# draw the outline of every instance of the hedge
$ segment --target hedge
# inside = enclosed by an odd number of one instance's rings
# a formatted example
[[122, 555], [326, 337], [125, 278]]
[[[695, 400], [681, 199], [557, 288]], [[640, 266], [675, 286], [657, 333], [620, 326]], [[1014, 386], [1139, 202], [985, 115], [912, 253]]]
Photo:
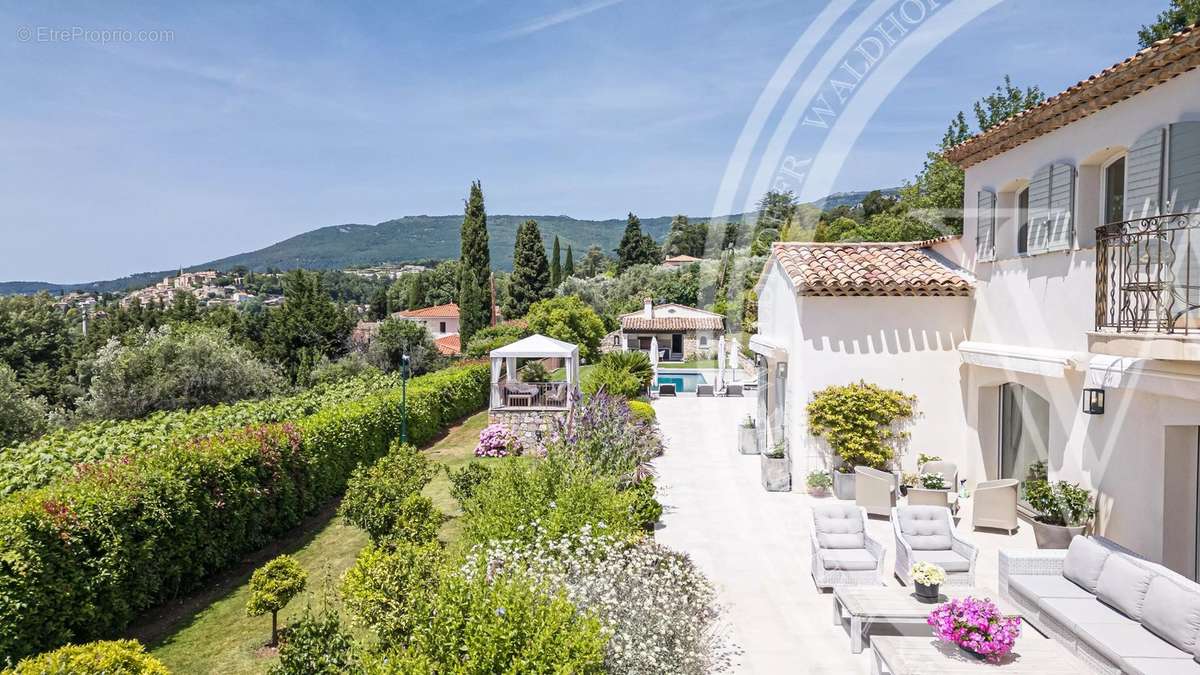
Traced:
[[[293, 422], [255, 426], [198, 439], [189, 440], [79, 466], [74, 473], [40, 489], [19, 491], [0, 500], [0, 658], [16, 658], [68, 643], [113, 637], [142, 611], [200, 587], [204, 580], [285, 533], [342, 491], [353, 468], [383, 455], [401, 428], [401, 390], [391, 386], [360, 399], [333, 404]], [[428, 443], [451, 422], [486, 406], [489, 376], [487, 366], [472, 364], [415, 378], [408, 384], [409, 440], [416, 445]]]

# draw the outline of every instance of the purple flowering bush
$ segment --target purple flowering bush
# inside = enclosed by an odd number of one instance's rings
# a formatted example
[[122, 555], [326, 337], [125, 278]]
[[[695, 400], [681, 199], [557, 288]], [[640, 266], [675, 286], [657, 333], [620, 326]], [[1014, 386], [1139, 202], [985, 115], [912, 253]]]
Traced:
[[939, 638], [976, 654], [988, 657], [1001, 656], [1010, 652], [1021, 632], [1021, 621], [1019, 617], [1004, 617], [991, 600], [967, 597], [953, 600], [936, 608], [926, 620]]
[[491, 424], [481, 432], [479, 442], [475, 449], [475, 455], [479, 457], [502, 457], [521, 454], [521, 445], [515, 435], [506, 427], [500, 424]]
[[585, 461], [596, 473], [618, 477], [627, 482], [635, 482], [646, 477], [648, 470], [648, 462], [663, 453], [662, 439], [655, 422], [633, 414], [627, 401], [623, 398], [599, 392], [577, 405], [574, 418], [569, 425], [564, 421], [558, 421], [550, 433], [546, 447], [547, 452]]

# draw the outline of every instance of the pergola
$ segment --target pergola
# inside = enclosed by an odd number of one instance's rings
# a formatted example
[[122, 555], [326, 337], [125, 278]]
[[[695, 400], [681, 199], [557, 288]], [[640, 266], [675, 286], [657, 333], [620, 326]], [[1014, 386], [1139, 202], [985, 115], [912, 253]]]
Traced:
[[[491, 410], [519, 407], [568, 408], [578, 386], [579, 376], [579, 346], [539, 334], [535, 334], [508, 345], [495, 349], [490, 353], [491, 365]], [[548, 358], [562, 359], [566, 373], [565, 382], [543, 383], [516, 383], [517, 359], [544, 359]], [[501, 382], [502, 364], [506, 375], [506, 382]]]

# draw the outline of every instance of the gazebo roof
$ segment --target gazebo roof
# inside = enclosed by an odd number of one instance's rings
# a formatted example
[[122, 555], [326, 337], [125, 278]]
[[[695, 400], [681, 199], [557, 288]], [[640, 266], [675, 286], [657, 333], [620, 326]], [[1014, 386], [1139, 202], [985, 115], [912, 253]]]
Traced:
[[535, 334], [508, 345], [496, 349], [490, 352], [490, 358], [536, 358], [553, 357], [570, 358], [578, 354], [578, 346], [539, 334]]

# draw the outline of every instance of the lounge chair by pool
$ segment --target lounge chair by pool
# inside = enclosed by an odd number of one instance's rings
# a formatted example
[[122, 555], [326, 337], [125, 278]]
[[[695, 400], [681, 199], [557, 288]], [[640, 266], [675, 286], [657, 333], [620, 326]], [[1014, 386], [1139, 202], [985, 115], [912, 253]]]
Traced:
[[741, 384], [728, 384], [725, 390], [725, 396], [743, 397], [743, 388]]
[[699, 397], [714, 397], [714, 387], [710, 384], [698, 384], [696, 388], [696, 395]]
[[662, 397], [668, 396], [673, 397], [677, 396], [675, 384], [661, 384], [659, 387], [659, 396]]

